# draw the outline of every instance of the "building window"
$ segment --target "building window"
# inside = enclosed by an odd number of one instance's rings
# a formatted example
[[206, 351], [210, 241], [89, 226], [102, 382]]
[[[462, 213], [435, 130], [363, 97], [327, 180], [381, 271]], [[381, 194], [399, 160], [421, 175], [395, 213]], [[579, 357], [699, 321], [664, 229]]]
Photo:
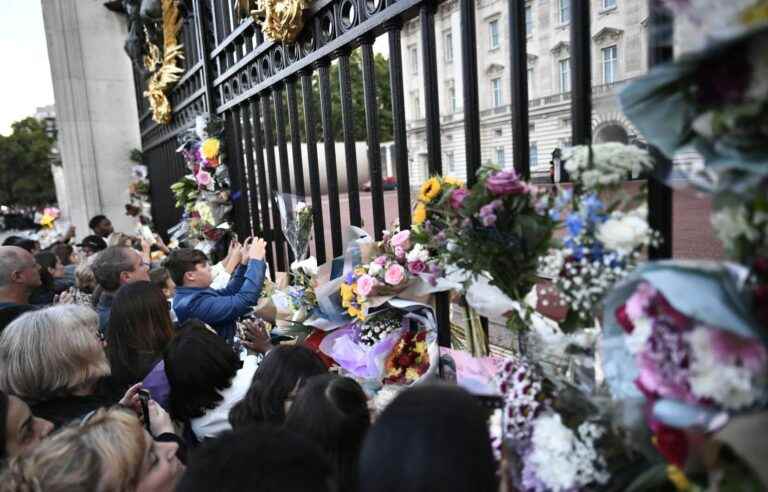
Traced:
[[448, 151], [450, 152], [446, 152], [446, 162], [447, 168], [449, 173], [453, 173], [456, 171], [455, 167], [455, 163], [454, 152], [452, 151]]
[[532, 168], [536, 167], [538, 162], [538, 148], [537, 143], [531, 141], [529, 148], [529, 167]]
[[559, 4], [558, 13], [558, 19], [560, 24], [566, 24], [570, 22], [570, 0], [558, 0]]
[[570, 59], [559, 60], [559, 71], [560, 93], [570, 92]]
[[491, 80], [491, 87], [493, 102], [493, 107], [498, 107], [502, 105], [502, 93], [501, 78], [496, 78]]
[[411, 67], [412, 74], [418, 74], [418, 52], [416, 46], [410, 46], [409, 49], [409, 55]]
[[420, 106], [420, 99], [418, 94], [414, 94], [416, 95], [413, 95], [413, 113], [412, 115], [413, 119], [420, 119], [421, 117]]
[[527, 81], [528, 95], [529, 99], [534, 97], [534, 71], [533, 67], [531, 67], [527, 69]]
[[455, 87], [449, 87], [448, 91], [449, 105], [450, 113], [454, 113], [458, 112], [458, 103], [457, 98], [456, 91]]
[[502, 128], [498, 128], [494, 130], [494, 133], [496, 137], [502, 137], [503, 135], [503, 130]]
[[617, 50], [617, 46], [610, 46], [601, 50], [602, 56], [602, 61], [603, 83], [608, 84], [614, 83], [616, 80], [617, 67], [618, 63]]
[[525, 27], [527, 35], [531, 35], [533, 31], [533, 21], [532, 6], [529, 5], [525, 7]]
[[489, 23], [490, 47], [491, 50], [496, 49], [500, 47], [499, 24], [499, 20], [494, 20]]
[[564, 128], [570, 128], [571, 126], [571, 119], [569, 118], [563, 118], [561, 121], [561, 126]]
[[444, 62], [449, 63], [453, 61], [453, 51], [452, 36], [452, 32], [449, 30], [445, 32], [443, 37], [444, 45]]
[[609, 10], [615, 8], [617, 4], [616, 0], [602, 0], [602, 9], [605, 10]]
[[495, 163], [503, 168], [505, 165], [505, 156], [504, 147], [496, 147], [495, 152]]

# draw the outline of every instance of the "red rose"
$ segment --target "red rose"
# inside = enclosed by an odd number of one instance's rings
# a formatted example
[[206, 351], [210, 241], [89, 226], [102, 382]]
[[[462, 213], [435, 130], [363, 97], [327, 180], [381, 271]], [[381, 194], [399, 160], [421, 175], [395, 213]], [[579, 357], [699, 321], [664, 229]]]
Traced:
[[634, 329], [634, 325], [629, 317], [626, 312], [626, 305], [624, 304], [615, 310], [615, 317], [618, 323], [628, 334], [632, 333]]
[[656, 423], [655, 428], [655, 446], [668, 462], [680, 468], [684, 467], [688, 454], [688, 443], [686, 435], [683, 431], [664, 425], [660, 423]]
[[409, 367], [412, 363], [412, 356], [408, 354], [403, 354], [398, 357], [397, 362], [399, 366], [404, 367]]

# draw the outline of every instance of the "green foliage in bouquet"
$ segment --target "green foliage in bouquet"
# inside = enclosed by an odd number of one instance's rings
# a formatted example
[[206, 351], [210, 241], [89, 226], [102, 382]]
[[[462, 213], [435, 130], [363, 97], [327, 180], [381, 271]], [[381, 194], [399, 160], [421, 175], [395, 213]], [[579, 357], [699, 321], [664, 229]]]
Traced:
[[170, 186], [176, 200], [176, 207], [189, 212], [191, 210], [199, 196], [198, 184], [192, 176], [186, 175]]

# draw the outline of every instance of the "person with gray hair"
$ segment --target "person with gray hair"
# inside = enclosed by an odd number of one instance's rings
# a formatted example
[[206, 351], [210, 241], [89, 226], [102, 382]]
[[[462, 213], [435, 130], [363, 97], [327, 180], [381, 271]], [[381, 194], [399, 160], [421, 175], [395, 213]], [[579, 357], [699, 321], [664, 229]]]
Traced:
[[34, 289], [41, 286], [40, 267], [31, 253], [19, 246], [0, 246], [0, 330], [4, 329], [15, 317], [27, 310], [32, 309], [29, 305], [29, 296]]
[[99, 325], [101, 333], [105, 335], [108, 327], [111, 308], [115, 293], [123, 285], [137, 281], [149, 281], [149, 266], [140, 253], [131, 248], [122, 246], [112, 246], [99, 253], [91, 265], [96, 281], [103, 291], [96, 307], [99, 317]]
[[[98, 335], [98, 316], [91, 308], [69, 304], [55, 306], [26, 313], [12, 322], [0, 336], [0, 390], [19, 397], [28, 403], [35, 415], [50, 421], [57, 427], [101, 407], [116, 404], [119, 397], [108, 386], [107, 378], [111, 373], [110, 365]], [[122, 401], [130, 401], [141, 386], [135, 385], [128, 392]]]

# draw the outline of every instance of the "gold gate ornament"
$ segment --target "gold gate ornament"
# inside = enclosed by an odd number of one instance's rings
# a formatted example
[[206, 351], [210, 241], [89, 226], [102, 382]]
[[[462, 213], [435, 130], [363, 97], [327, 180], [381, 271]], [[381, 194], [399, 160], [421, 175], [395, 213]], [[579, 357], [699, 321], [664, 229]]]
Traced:
[[308, 7], [310, 0], [256, 0], [255, 9], [250, 12], [256, 22], [260, 24], [264, 35], [273, 41], [287, 43], [294, 42], [304, 27], [303, 13]]
[[180, 14], [176, 0], [162, 0], [163, 24], [163, 42], [164, 48], [162, 52], [158, 46], [147, 41], [149, 45], [149, 54], [144, 57], [144, 65], [151, 73], [147, 89], [143, 94], [148, 99], [153, 115], [153, 120], [159, 124], [169, 124], [172, 119], [172, 109], [167, 97], [167, 93], [173, 84], [179, 80], [185, 69], [178, 66], [178, 61], [184, 58], [182, 45], [178, 43], [177, 38], [181, 28]]

